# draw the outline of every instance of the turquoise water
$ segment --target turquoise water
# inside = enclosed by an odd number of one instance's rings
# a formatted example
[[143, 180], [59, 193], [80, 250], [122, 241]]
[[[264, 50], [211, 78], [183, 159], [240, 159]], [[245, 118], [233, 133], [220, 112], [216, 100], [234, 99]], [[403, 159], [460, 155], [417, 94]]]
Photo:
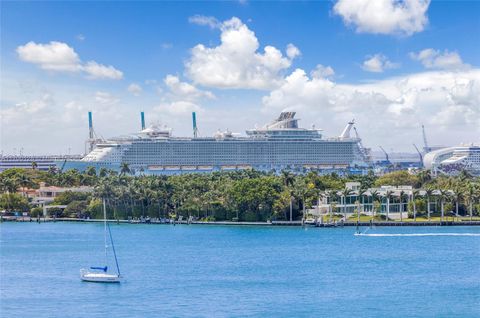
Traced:
[[[78, 269], [92, 265], [102, 265], [103, 228], [101, 224], [57, 223], [40, 224], [1, 223], [1, 317], [309, 317], [480, 317], [480, 236], [364, 237], [354, 237], [355, 228], [329, 229], [290, 227], [276, 227], [136, 225], [111, 225], [122, 272], [127, 282], [111, 285], [80, 282]], [[368, 233], [480, 233], [479, 227], [401, 227], [381, 228], [377, 227]]]

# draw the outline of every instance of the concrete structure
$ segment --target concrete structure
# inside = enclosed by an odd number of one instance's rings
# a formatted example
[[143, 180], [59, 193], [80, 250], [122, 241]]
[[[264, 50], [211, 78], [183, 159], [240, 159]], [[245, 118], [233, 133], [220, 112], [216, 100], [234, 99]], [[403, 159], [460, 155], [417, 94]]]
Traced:
[[424, 157], [424, 165], [426, 169], [430, 169], [433, 175], [443, 174], [452, 175], [457, 175], [463, 170], [475, 176], [480, 176], [480, 144], [466, 144], [454, 147], [444, 148], [427, 153]]

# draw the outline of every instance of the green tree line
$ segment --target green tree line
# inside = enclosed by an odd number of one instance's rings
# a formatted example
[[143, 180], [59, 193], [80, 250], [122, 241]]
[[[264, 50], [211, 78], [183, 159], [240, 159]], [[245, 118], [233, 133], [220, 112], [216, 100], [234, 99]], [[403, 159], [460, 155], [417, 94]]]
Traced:
[[[428, 170], [415, 174], [410, 174], [406, 171], [397, 171], [377, 178], [373, 173], [362, 176], [340, 176], [336, 174], [321, 175], [314, 171], [303, 174], [295, 174], [285, 171], [278, 174], [252, 170], [174, 175], [168, 176], [132, 176], [127, 165], [122, 165], [121, 172], [90, 168], [83, 172], [72, 170], [58, 172], [53, 169], [42, 171], [34, 169], [8, 169], [0, 174], [0, 208], [7, 210], [30, 211], [32, 207], [26, 189], [39, 187], [41, 181], [48, 185], [64, 187], [81, 186], [92, 186], [94, 191], [90, 194], [66, 192], [55, 198], [54, 204], [68, 205], [64, 211], [52, 211], [62, 216], [102, 218], [101, 198], [106, 200], [108, 217], [121, 219], [145, 217], [157, 218], [182, 217], [193, 217], [205, 220], [228, 220], [251, 221], [282, 220], [298, 220], [305, 216], [305, 210], [313, 205], [327, 193], [340, 193], [344, 191], [346, 182], [360, 182], [362, 189], [384, 185], [410, 185], [417, 189], [434, 189], [455, 190], [448, 193], [450, 205], [456, 196], [456, 208], [460, 213], [464, 213], [479, 201], [479, 179], [464, 173], [456, 177], [441, 176], [433, 179]], [[419, 210], [423, 203], [418, 202]], [[32, 212], [40, 213], [38, 208]]]

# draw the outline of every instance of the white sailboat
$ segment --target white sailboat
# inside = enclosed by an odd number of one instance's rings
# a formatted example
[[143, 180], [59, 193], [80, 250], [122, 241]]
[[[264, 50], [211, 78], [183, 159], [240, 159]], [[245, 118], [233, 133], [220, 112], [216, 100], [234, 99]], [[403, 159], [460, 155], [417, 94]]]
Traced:
[[[104, 238], [105, 260], [105, 266], [101, 267], [97, 267], [95, 266], [88, 269], [81, 269], [80, 272], [81, 280], [88, 282], [111, 283], [120, 283], [122, 279], [118, 263], [111, 233], [110, 228], [107, 222], [106, 217], [106, 211], [105, 200], [103, 199], [104, 225]], [[107, 228], [108, 230], [109, 236], [116, 265], [117, 273], [108, 273], [107, 258]]]

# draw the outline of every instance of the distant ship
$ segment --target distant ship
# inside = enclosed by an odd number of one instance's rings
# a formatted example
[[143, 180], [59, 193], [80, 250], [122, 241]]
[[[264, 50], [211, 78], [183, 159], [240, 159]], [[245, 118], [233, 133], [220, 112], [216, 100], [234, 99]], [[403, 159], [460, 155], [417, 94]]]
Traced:
[[289, 170], [294, 171], [317, 170], [325, 172], [365, 173], [370, 165], [369, 149], [364, 148], [359, 137], [349, 136], [355, 121], [349, 122], [339, 137], [323, 138], [321, 130], [300, 128], [294, 112], [282, 112], [277, 119], [261, 128], [246, 130], [246, 136], [240, 136], [229, 131], [219, 131], [212, 137], [197, 137], [195, 114], [193, 114], [194, 122], [194, 137], [173, 137], [170, 129], [156, 125], [144, 128], [144, 117], [142, 112], [142, 130], [134, 134], [97, 141], [92, 151], [80, 160], [70, 160], [66, 162], [58, 162], [59, 168], [84, 170], [88, 167], [99, 169], [104, 168], [120, 171], [122, 164], [127, 163], [132, 173], [157, 174], [170, 174], [251, 169], [266, 171], [274, 171]]
[[68, 160], [79, 160], [83, 157], [80, 155], [0, 155], [0, 172], [12, 168], [23, 168], [30, 169], [34, 168], [40, 170], [46, 171], [51, 168], [54, 168], [60, 165], [60, 167]]
[[461, 171], [465, 171], [475, 176], [480, 176], [480, 144], [471, 144], [467, 145], [462, 145], [455, 147], [443, 148], [427, 153], [424, 157], [424, 165], [426, 169], [431, 169], [434, 175], [440, 174], [455, 175], [459, 174]]

